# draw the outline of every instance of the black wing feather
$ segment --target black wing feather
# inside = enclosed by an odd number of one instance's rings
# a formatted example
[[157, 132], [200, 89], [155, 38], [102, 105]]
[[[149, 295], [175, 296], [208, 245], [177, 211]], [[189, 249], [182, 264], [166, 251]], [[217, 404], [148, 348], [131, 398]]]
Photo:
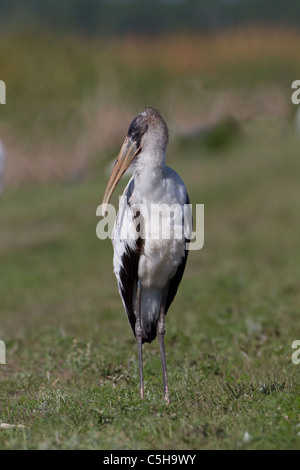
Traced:
[[134, 249], [130, 249], [128, 245], [122, 257], [122, 267], [120, 270], [119, 275], [121, 283], [120, 288], [120, 292], [123, 299], [124, 304], [130, 325], [135, 336], [135, 329], [136, 317], [133, 306], [133, 299], [136, 294], [137, 289], [138, 275], [138, 267], [142, 243], [142, 239], [138, 238]]
[[182, 279], [186, 264], [188, 255], [188, 250], [185, 250], [185, 253], [182, 259], [181, 263], [178, 267], [176, 272], [173, 278], [172, 277], [169, 283], [166, 303], [165, 314], [166, 314], [170, 306], [173, 301], [178, 289], [180, 283]]
[[[167, 298], [166, 303], [165, 314], [166, 314], [170, 306], [173, 301], [178, 289], [180, 283], [182, 279], [186, 264], [188, 256], [188, 250], [185, 249], [185, 252], [180, 265], [178, 267], [176, 272], [174, 276], [169, 282]], [[190, 202], [188, 194], [187, 195], [185, 204], [190, 204]], [[186, 239], [185, 241], [186, 245], [190, 240]]]

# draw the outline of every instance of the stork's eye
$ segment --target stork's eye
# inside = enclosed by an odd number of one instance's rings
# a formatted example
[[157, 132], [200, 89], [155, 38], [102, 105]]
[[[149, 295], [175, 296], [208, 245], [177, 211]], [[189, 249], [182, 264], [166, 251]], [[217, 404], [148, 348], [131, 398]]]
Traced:
[[128, 132], [128, 136], [132, 138], [136, 143], [138, 147], [140, 146], [140, 142], [142, 137], [148, 129], [148, 125], [144, 122], [140, 116], [137, 116], [132, 122], [129, 127]]

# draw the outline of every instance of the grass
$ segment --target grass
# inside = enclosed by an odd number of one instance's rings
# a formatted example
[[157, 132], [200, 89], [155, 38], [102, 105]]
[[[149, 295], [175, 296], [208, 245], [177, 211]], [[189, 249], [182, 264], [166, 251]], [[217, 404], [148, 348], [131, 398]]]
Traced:
[[[291, 344], [297, 337], [299, 294], [297, 287], [299, 275], [298, 219], [299, 201], [296, 196], [297, 180], [297, 140], [291, 135], [265, 150], [263, 141], [257, 138], [260, 126], [252, 125], [247, 128], [249, 138], [210, 158], [211, 149], [186, 165], [181, 160], [174, 143], [170, 150], [171, 163], [188, 183], [192, 201], [205, 202], [205, 246], [200, 252], [191, 252], [185, 276], [175, 302], [167, 317], [166, 343], [171, 394], [170, 407], [163, 403], [159, 352], [157, 342], [145, 347], [145, 375], [146, 397], [144, 402], [139, 401], [136, 346], [120, 301], [112, 271], [112, 251], [109, 240], [101, 241], [96, 238], [95, 229], [97, 222], [95, 212], [107, 179], [98, 173], [77, 184], [58, 183], [8, 190], [1, 200], [1, 336], [7, 346], [7, 365], [1, 367], [1, 422], [26, 426], [0, 430], [1, 448], [38, 449], [218, 449], [297, 448], [299, 444], [299, 368], [291, 362]], [[260, 176], [268, 168], [268, 175]]]
[[[8, 150], [7, 186], [0, 200], [0, 302], [1, 308], [0, 339], [6, 343], [7, 365], [1, 365], [0, 422], [12, 425], [0, 431], [0, 449], [298, 449], [300, 436], [299, 366], [292, 363], [292, 342], [299, 337], [299, 191], [298, 139], [289, 117], [290, 82], [286, 93], [274, 54], [283, 58], [288, 77], [298, 66], [288, 45], [294, 44], [294, 33], [287, 33], [278, 50], [275, 33], [266, 45], [263, 33], [243, 37], [234, 33], [201, 43], [202, 51], [211, 51], [197, 60], [197, 51], [191, 38], [178, 38], [180, 60], [176, 62], [175, 45], [165, 37], [159, 49], [145, 40], [134, 47], [128, 37], [123, 44], [110, 43], [98, 51], [97, 44], [88, 39], [80, 45], [75, 38], [61, 38], [64, 46], [56, 56], [57, 38], [40, 37], [23, 90], [17, 64], [19, 38], [9, 39], [14, 54], [5, 56], [3, 42], [0, 49], [12, 78], [0, 77], [13, 84], [0, 120]], [[160, 359], [157, 341], [144, 347], [146, 400], [140, 402], [136, 345], [126, 318], [112, 270], [112, 249], [110, 240], [101, 241], [96, 238], [96, 208], [100, 204], [107, 180], [106, 167], [121, 144], [130, 120], [145, 103], [145, 96], [155, 106], [160, 102], [170, 125], [169, 163], [186, 181], [192, 204], [205, 203], [205, 243], [202, 250], [191, 252], [181, 286], [166, 319], [166, 347], [171, 399], [169, 407], [163, 402]], [[35, 87], [30, 83], [45, 50], [56, 58], [60, 73], [47, 80], [48, 61], [41, 73], [36, 102], [32, 103], [28, 97]], [[34, 116], [59, 105], [63, 120], [45, 117], [37, 126]], [[247, 67], [242, 56], [250, 43], [253, 48]], [[264, 82], [261, 75], [264, 52], [269, 59]], [[27, 36], [22, 68], [33, 38]], [[72, 126], [61, 126], [70, 111]], [[213, 79], [222, 75], [228, 80], [226, 86]], [[144, 63], [143, 50], [148, 52], [149, 63]], [[219, 63], [224, 51], [230, 59]], [[99, 68], [102, 64], [103, 74], [99, 86]], [[78, 95], [78, 104], [68, 104]], [[198, 128], [196, 134], [184, 131]], [[211, 81], [211, 88], [201, 86]]]

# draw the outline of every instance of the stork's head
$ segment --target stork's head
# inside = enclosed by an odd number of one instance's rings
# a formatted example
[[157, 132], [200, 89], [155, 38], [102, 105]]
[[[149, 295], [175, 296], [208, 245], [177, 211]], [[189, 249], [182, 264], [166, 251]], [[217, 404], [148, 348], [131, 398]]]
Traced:
[[168, 127], [158, 111], [152, 108], [146, 108], [144, 112], [138, 115], [132, 122], [129, 127], [128, 132], [116, 161], [105, 191], [103, 201], [103, 205], [108, 203], [115, 188], [125, 172], [131, 164], [137, 162], [140, 156], [146, 152], [155, 155], [165, 154], [166, 149], [168, 142]]
[[127, 138], [133, 141], [141, 151], [148, 150], [153, 151], [165, 151], [168, 143], [168, 129], [164, 120], [158, 111], [152, 108], [146, 108], [144, 112], [137, 116], [130, 125], [128, 131]]

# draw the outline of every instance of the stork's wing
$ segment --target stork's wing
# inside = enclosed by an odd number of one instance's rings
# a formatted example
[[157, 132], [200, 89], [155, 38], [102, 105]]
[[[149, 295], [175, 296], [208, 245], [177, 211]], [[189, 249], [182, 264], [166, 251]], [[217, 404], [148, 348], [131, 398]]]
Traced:
[[176, 294], [184, 272], [188, 255], [188, 250], [185, 250], [185, 252], [180, 265], [178, 267], [176, 272], [174, 276], [169, 282], [168, 292], [167, 297], [165, 313], [166, 314], [170, 306], [173, 301]]
[[127, 246], [121, 259], [121, 266], [119, 272], [119, 280], [118, 278], [119, 291], [132, 329], [135, 336], [135, 329], [136, 317], [133, 306], [136, 298], [138, 277], [138, 267], [141, 248], [141, 244], [142, 240], [139, 237], [134, 248]]
[[[178, 289], [180, 283], [182, 279], [186, 264], [188, 255], [188, 250], [185, 249], [185, 251], [181, 262], [177, 269], [176, 273], [173, 277], [169, 282], [165, 313], [166, 314], [170, 306], [173, 301]], [[186, 196], [186, 200], [185, 204], [189, 205], [190, 203], [189, 197], [187, 193]], [[186, 244], [190, 241], [189, 239], [185, 239], [185, 244], [188, 245]], [[191, 225], [192, 223], [192, 218], [191, 220]], [[192, 228], [191, 226], [190, 229]]]
[[[141, 237], [134, 241], [134, 237], [130, 239], [126, 231], [127, 226], [126, 221], [132, 217], [130, 210], [131, 198], [134, 187], [134, 182], [132, 178], [123, 192], [123, 198], [120, 202], [117, 218], [115, 223], [113, 236], [114, 256], [114, 270], [118, 283], [119, 292], [123, 302], [126, 313], [134, 334], [135, 334], [135, 328], [136, 318], [134, 310], [134, 306], [136, 297], [138, 276], [138, 266], [142, 243]], [[134, 224], [129, 228], [134, 229]]]

